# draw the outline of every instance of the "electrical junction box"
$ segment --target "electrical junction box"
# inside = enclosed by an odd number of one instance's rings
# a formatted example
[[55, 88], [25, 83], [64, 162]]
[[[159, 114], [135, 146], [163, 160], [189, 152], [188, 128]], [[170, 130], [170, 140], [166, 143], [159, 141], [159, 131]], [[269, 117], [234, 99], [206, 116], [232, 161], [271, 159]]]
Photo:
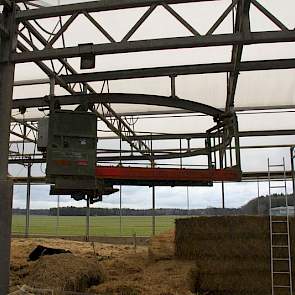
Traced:
[[67, 188], [71, 183], [73, 187], [77, 186], [81, 189], [86, 188], [90, 189], [95, 188], [95, 174], [96, 160], [97, 138], [97, 118], [94, 113], [70, 111], [66, 111], [54, 111], [50, 116], [49, 120], [46, 175], [49, 182], [59, 183], [61, 188], [63, 187], [62, 183], [65, 181]]
[[48, 134], [49, 122], [49, 118], [47, 117], [43, 118], [38, 120], [38, 131], [37, 146], [38, 150], [43, 152], [46, 151], [48, 144]]

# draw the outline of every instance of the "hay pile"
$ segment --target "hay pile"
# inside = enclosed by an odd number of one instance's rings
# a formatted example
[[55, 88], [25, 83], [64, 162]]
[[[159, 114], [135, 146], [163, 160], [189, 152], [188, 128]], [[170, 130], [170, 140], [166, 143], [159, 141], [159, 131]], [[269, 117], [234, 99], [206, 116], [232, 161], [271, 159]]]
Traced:
[[172, 259], [175, 255], [175, 231], [169, 231], [153, 237], [152, 237], [149, 242], [148, 252], [149, 256], [152, 260], [158, 261], [161, 260]]
[[[224, 216], [222, 217], [200, 217], [185, 219], [180, 219], [176, 221], [176, 256], [180, 258], [193, 259], [196, 261], [196, 268], [191, 272], [192, 282], [192, 289], [196, 292], [206, 291], [210, 294], [226, 295], [237, 294], [266, 295], [271, 294], [270, 251], [269, 217], [245, 216]], [[287, 249], [277, 249], [275, 253], [276, 257], [287, 257]], [[286, 271], [288, 268], [286, 262], [279, 262], [275, 270]], [[288, 278], [285, 274], [278, 279], [277, 284], [288, 284]], [[285, 244], [284, 237], [279, 236], [275, 242], [277, 244]], [[291, 240], [294, 241], [294, 222], [292, 219], [291, 226]], [[275, 232], [286, 231], [276, 227]], [[278, 226], [284, 226], [284, 224], [278, 224]]]
[[31, 269], [28, 276], [25, 279], [25, 283], [30, 286], [36, 288], [43, 288], [55, 290], [54, 294], [58, 294], [64, 291], [85, 292], [90, 286], [102, 283], [104, 279], [104, 272], [102, 268], [95, 257], [82, 257], [69, 254], [58, 254], [60, 255], [45, 256], [31, 265]]
[[[138, 246], [136, 250], [130, 245], [115, 245], [95, 243], [95, 252], [99, 255], [98, 258], [105, 257], [100, 263], [103, 267], [106, 274], [106, 280], [99, 285], [90, 287], [86, 292], [91, 294], [110, 295], [177, 295], [193, 295], [189, 288], [189, 283], [188, 278], [191, 270], [194, 265], [194, 261], [175, 259], [154, 261], [148, 257], [148, 248], [145, 246]], [[12, 273], [15, 273], [15, 279], [11, 283], [11, 292], [18, 289], [16, 285], [22, 286], [27, 283], [26, 278], [30, 275], [32, 281], [33, 277], [30, 274], [37, 262], [27, 262], [27, 257], [34, 247], [40, 244], [52, 247], [60, 247], [71, 250], [74, 255], [79, 256], [87, 263], [89, 257], [93, 256], [94, 251], [91, 243], [70, 241], [55, 239], [31, 238], [33, 239], [12, 239], [12, 260], [13, 268]], [[72, 294], [71, 290], [65, 294]], [[22, 276], [18, 279], [18, 274]]]

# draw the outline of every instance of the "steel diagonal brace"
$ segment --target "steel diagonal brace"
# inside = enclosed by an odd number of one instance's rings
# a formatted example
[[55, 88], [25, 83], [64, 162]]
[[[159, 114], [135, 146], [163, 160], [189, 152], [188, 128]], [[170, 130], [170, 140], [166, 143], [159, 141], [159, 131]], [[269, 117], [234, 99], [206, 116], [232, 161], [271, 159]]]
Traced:
[[279, 28], [283, 31], [288, 31], [288, 28], [277, 18], [268, 10], [261, 4], [257, 1], [255, 0], [251, 0], [252, 4], [259, 10], [272, 22]]
[[[10, 134], [14, 135], [18, 137], [33, 143], [36, 143], [37, 137], [37, 133], [38, 131], [36, 127], [31, 125], [24, 121], [11, 117], [11, 123]], [[21, 130], [21, 134], [17, 133], [15, 129], [15, 127], [17, 127]], [[34, 138], [33, 139], [27, 136], [30, 134], [32, 134]]]
[[[137, 136], [137, 135], [123, 119], [114, 111], [110, 105], [106, 104], [101, 104], [103, 114], [96, 112], [98, 116], [108, 127], [112, 131], [119, 136], [121, 136], [123, 140], [129, 143], [129, 145], [142, 155], [147, 156], [148, 159], [152, 160], [151, 156], [151, 152], [150, 148], [146, 144], [146, 143], [140, 140], [133, 140], [131, 139]], [[27, 28], [44, 46], [48, 46], [48, 43], [42, 35], [28, 22], [24, 22], [24, 24]], [[49, 77], [53, 77], [58, 81], [62, 81], [61, 86], [68, 90], [69, 88], [58, 75], [57, 75], [52, 71], [42, 62], [38, 62], [39, 67], [41, 64], [44, 70], [44, 66], [47, 68], [45, 72]], [[66, 69], [70, 71], [73, 74], [77, 74], [73, 67], [65, 60], [61, 58], [57, 59], [64, 65]], [[105, 116], [106, 113], [112, 116], [118, 126], [114, 126]], [[89, 84], [85, 83], [85, 85], [90, 93], [96, 93], [95, 91]], [[24, 40], [35, 50], [37, 49], [32, 42], [28, 39]], [[150, 151], [148, 155], [141, 151], [146, 150]], [[74, 95], [75, 91], [73, 90], [69, 92]]]
[[12, 2], [9, 0], [0, 0], [0, 5], [2, 5], [6, 6], [10, 8], [12, 8]]
[[[70, 94], [74, 94], [74, 91], [60, 78], [45, 64], [42, 62], [35, 62], [38, 67], [45, 73], [50, 77], [54, 77], [61, 87], [62, 87], [67, 90]], [[28, 52], [30, 51], [25, 45], [18, 41], [17, 47], [22, 51], [20, 52]], [[22, 32], [18, 35], [22, 36]], [[29, 39], [25, 41], [30, 41]], [[25, 36], [21, 37], [24, 38], [24, 37]], [[29, 45], [31, 45], [30, 43]]]
[[37, 133], [38, 129], [34, 126], [33, 126], [30, 124], [22, 120], [12, 117], [11, 118], [11, 122], [13, 122], [21, 124], [25, 126], [33, 131], [36, 131]]
[[10, 130], [10, 134], [11, 134], [17, 137], [27, 141], [28, 142], [32, 143], [36, 143], [36, 140], [30, 138], [23, 134], [20, 134], [14, 131]]
[[[13, 117], [11, 117], [11, 121], [10, 134], [14, 135], [22, 139], [32, 143], [36, 143], [37, 137], [37, 129], [26, 122], [17, 119]], [[34, 138], [33, 139], [28, 136], [31, 134], [32, 134]]]
[[[226, 108], [226, 112], [230, 111], [230, 109], [234, 106], [234, 102], [239, 73], [240, 71], [240, 66], [244, 43], [240, 43], [233, 46], [231, 62], [233, 66], [233, 68], [229, 76], [228, 80], [227, 93]], [[250, 23], [249, 16], [250, 4], [250, 0], [239, 0], [236, 15], [236, 19], [234, 31], [235, 34], [240, 34], [244, 35], [250, 34]]]

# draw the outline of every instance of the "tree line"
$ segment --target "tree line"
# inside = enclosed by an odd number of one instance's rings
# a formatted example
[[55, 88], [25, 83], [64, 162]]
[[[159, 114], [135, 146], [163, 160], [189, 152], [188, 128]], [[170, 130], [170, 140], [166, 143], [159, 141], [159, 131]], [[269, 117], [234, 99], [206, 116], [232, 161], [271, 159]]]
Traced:
[[[217, 208], [197, 209], [185, 210], [187, 209], [167, 208], [162, 208], [154, 210], [156, 216], [165, 216], [169, 215], [182, 216], [190, 215], [194, 216], [211, 215], [235, 215], [239, 213], [239, 209], [225, 209]], [[87, 207], [75, 207], [59, 207], [59, 216], [85, 216], [87, 211]], [[90, 208], [90, 216], [120, 216], [120, 209], [116, 208]], [[154, 213], [153, 209], [137, 209], [123, 208], [121, 212], [122, 216], [152, 216]], [[34, 209], [29, 212], [33, 215], [38, 215], [57, 216], [58, 212], [58, 208], [52, 208], [48, 209]], [[27, 210], [23, 209], [13, 209], [13, 214], [18, 215], [25, 215]]]
[[[179, 216], [184, 216], [188, 215], [195, 216], [206, 216], [210, 215], [214, 216], [223, 215], [258, 215], [256, 214], [264, 215], [268, 215], [269, 211], [269, 196], [261, 196], [261, 197], [253, 199], [240, 208], [227, 208], [225, 209], [212, 207], [204, 209], [191, 209], [191, 210], [172, 208], [161, 208], [155, 210], [155, 215], [160, 216], [170, 215]], [[90, 216], [120, 216], [121, 213], [124, 216], [152, 216], [154, 213], [152, 209], [137, 209], [123, 208], [121, 212], [118, 208], [92, 208], [90, 210]], [[85, 216], [87, 211], [87, 207], [76, 207], [73, 206], [69, 207], [59, 207], [59, 216]], [[58, 210], [57, 208], [52, 208], [48, 209], [31, 209], [29, 214], [34, 215], [57, 216]], [[272, 207], [285, 207], [286, 203], [284, 194], [273, 194], [271, 197], [272, 203]], [[18, 215], [26, 215], [26, 209], [13, 209], [13, 214]], [[292, 194], [287, 196], [289, 206], [294, 206], [294, 198]]]

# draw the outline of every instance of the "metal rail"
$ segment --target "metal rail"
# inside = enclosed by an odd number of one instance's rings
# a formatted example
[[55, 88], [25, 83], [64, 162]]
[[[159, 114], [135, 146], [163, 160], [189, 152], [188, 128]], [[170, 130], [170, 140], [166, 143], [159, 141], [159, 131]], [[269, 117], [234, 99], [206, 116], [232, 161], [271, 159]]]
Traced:
[[[271, 279], [272, 295], [281, 294], [282, 289], [286, 291], [291, 295], [293, 294], [292, 270], [291, 251], [290, 226], [287, 187], [287, 179], [285, 163], [285, 158], [282, 164], [270, 164], [270, 160], [268, 158], [268, 175], [269, 197], [269, 211], [271, 258]], [[276, 218], [273, 212], [273, 199], [280, 190], [284, 196], [285, 202], [286, 215]], [[272, 178], [273, 168], [277, 169], [281, 169], [282, 178], [279, 180], [282, 182], [272, 182]], [[282, 277], [287, 277], [289, 283], [286, 283], [284, 279], [282, 283]], [[278, 261], [283, 262], [284, 266], [278, 265]], [[284, 239], [284, 241], [278, 239]]]

